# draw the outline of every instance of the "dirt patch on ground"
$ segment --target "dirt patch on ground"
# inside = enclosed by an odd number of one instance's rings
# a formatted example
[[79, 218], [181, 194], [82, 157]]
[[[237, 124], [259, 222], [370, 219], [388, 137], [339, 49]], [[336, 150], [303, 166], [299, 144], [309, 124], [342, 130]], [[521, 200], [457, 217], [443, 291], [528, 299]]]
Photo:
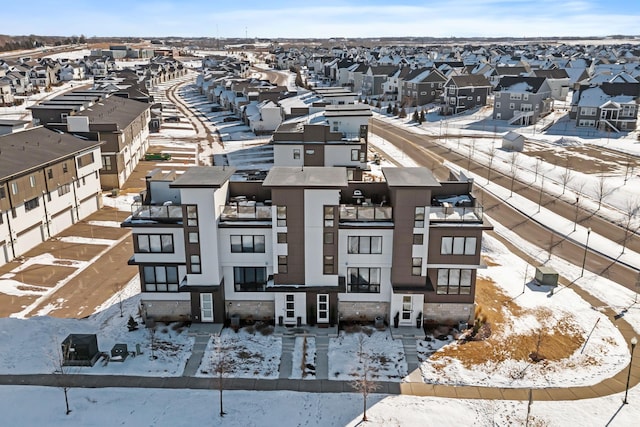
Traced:
[[[522, 308], [514, 300], [503, 293], [492, 281], [478, 278], [477, 282], [476, 297], [477, 306], [476, 317], [482, 319], [490, 326], [491, 334], [485, 341], [468, 341], [445, 347], [431, 356], [433, 360], [441, 360], [449, 357], [458, 360], [467, 368], [484, 363], [498, 363], [510, 360], [530, 361], [534, 358], [551, 361], [568, 358], [583, 344], [584, 340], [570, 314], [558, 320], [551, 318], [551, 311], [544, 308], [532, 309]], [[541, 326], [526, 334], [516, 332], [505, 335], [504, 331], [509, 330], [512, 324], [509, 318], [521, 318], [527, 316], [535, 317]], [[446, 364], [438, 365], [444, 369]]]
[[583, 145], [575, 146], [560, 146], [531, 143], [523, 154], [540, 159], [550, 164], [564, 167], [568, 166], [572, 169], [588, 174], [613, 173], [623, 173], [627, 167], [637, 170], [640, 166], [640, 160], [635, 157], [608, 150], [606, 148]]
[[92, 259], [105, 249], [107, 246], [103, 245], [87, 244], [80, 244], [72, 242], [66, 242], [53, 238], [41, 244], [24, 255], [25, 258], [29, 258], [48, 253], [59, 259], [66, 259], [82, 261], [88, 261]]
[[15, 279], [28, 285], [33, 285], [50, 288], [56, 285], [59, 281], [64, 279], [77, 270], [73, 267], [58, 266], [37, 264], [33, 264], [20, 272], [16, 273]]
[[[87, 221], [94, 221], [95, 219], [90, 220], [84, 220], [65, 230], [58, 234], [59, 237], [64, 237], [73, 236], [89, 238], [96, 238], [112, 240], [118, 240], [129, 232], [129, 229], [104, 226], [92, 225]], [[103, 220], [106, 221], [116, 221], [115, 217]]]

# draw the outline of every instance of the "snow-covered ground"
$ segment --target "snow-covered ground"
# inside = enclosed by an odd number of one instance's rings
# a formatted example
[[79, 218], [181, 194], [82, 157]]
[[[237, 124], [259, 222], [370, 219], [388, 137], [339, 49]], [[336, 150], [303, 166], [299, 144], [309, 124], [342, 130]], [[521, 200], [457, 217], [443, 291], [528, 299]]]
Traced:
[[392, 337], [389, 331], [378, 331], [371, 328], [363, 328], [362, 332], [345, 333], [345, 331], [341, 331], [339, 337], [330, 339], [328, 355], [329, 363], [329, 379], [342, 380], [353, 380], [361, 377], [363, 366], [368, 366], [370, 378], [377, 381], [400, 381], [407, 373], [407, 368], [402, 341]]
[[[87, 426], [106, 427], [116, 425], [140, 425], [162, 427], [189, 425], [207, 425], [247, 427], [279, 427], [298, 426], [315, 427], [338, 426], [354, 427], [360, 425], [375, 427], [400, 426], [406, 427], [437, 426], [522, 426], [526, 424], [528, 401], [517, 401], [454, 399], [400, 395], [394, 396], [375, 394], [368, 396], [368, 422], [361, 424], [362, 412], [362, 397], [354, 393], [304, 393], [284, 391], [223, 391], [224, 418], [219, 417], [219, 393], [215, 390], [173, 390], [117, 388], [103, 389], [69, 389], [69, 401], [72, 412], [66, 416], [63, 391], [55, 388], [8, 386], [0, 388], [0, 399], [4, 424], [22, 426]], [[629, 405], [621, 405], [622, 395], [614, 395], [603, 398], [574, 401], [534, 401], [530, 409], [529, 426], [586, 427], [595, 426], [626, 427], [637, 425], [639, 415], [640, 389], [629, 391]]]

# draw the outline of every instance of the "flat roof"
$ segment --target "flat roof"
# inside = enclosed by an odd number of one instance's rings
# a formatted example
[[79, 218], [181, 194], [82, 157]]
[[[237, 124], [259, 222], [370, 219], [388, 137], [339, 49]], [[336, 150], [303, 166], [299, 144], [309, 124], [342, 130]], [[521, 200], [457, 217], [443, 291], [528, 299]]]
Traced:
[[301, 187], [306, 188], [313, 187], [322, 188], [347, 187], [348, 183], [346, 169], [347, 168], [341, 167], [273, 167], [269, 172], [263, 184], [266, 187]]
[[424, 167], [384, 167], [382, 171], [389, 187], [441, 187], [440, 183], [429, 169]]
[[220, 188], [236, 171], [236, 169], [232, 167], [220, 166], [203, 166], [199, 167], [192, 167], [188, 169], [180, 176], [173, 181], [169, 186], [172, 188]]

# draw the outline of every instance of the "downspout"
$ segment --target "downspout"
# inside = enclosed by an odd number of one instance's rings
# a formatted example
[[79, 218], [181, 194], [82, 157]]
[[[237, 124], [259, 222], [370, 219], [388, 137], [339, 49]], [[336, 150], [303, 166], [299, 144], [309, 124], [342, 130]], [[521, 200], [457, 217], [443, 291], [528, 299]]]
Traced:
[[45, 223], [47, 232], [47, 236], [50, 238], [51, 236], [49, 224], [46, 196], [47, 192], [43, 191], [43, 204], [45, 215]]
[[[9, 237], [13, 260], [14, 258], [15, 260], [16, 256], [14, 245], [13, 233], [11, 225], [9, 211], [7, 211], [7, 222], [9, 233]], [[13, 210], [13, 208], [10, 209]]]
[[77, 180], [77, 178], [73, 178], [72, 181], [71, 186], [72, 184], [74, 199], [74, 204], [76, 215], [77, 222], [78, 221], [80, 221], [79, 214], [79, 210], [77, 202], [78, 202], [77, 198], [76, 189], [76, 183], [80, 181]]

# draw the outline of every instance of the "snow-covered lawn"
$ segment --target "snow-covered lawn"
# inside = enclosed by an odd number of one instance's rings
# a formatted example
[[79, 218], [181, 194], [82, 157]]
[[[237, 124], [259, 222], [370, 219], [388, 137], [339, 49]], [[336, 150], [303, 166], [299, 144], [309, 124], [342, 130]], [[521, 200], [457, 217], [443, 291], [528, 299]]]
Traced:
[[[222, 419], [218, 414], [218, 390], [173, 390], [118, 388], [69, 390], [69, 402], [72, 412], [66, 416], [63, 393], [59, 388], [7, 386], [0, 388], [0, 404], [4, 425], [29, 426], [84, 426], [107, 427], [117, 425], [139, 425], [159, 427], [213, 425], [224, 427], [291, 427], [362, 426], [373, 427], [472, 426], [485, 427], [526, 425], [527, 401], [479, 400], [373, 394], [368, 397], [368, 422], [360, 424], [362, 416], [362, 397], [355, 393], [327, 393], [321, 394], [284, 391], [223, 391], [223, 402], [226, 415]], [[629, 405], [621, 405], [622, 396], [615, 395], [604, 398], [573, 401], [532, 402], [529, 426], [568, 427], [594, 426], [625, 427], [637, 425], [639, 415], [640, 389], [629, 392]]]
[[444, 343], [436, 339], [430, 342], [418, 341], [418, 347], [425, 360], [421, 366], [424, 382], [455, 385], [484, 385], [523, 388], [566, 387], [574, 385], [591, 385], [613, 376], [629, 363], [629, 353], [626, 341], [609, 318], [589, 305], [571, 289], [565, 288], [557, 295], [550, 295], [550, 288], [538, 286], [531, 281], [534, 271], [493, 237], [485, 236], [483, 240], [483, 253], [489, 265], [487, 270], [479, 272], [476, 294], [478, 307], [475, 315], [485, 319], [489, 333], [487, 339], [476, 341], [455, 341], [428, 355]]
[[403, 377], [407, 375], [407, 368], [402, 341], [393, 338], [388, 330], [380, 331], [365, 327], [359, 332], [349, 332], [341, 331], [339, 337], [330, 339], [328, 353], [329, 379], [336, 380], [352, 380], [360, 377], [365, 357], [369, 368], [370, 379], [381, 381], [401, 381]]
[[290, 379], [316, 379], [316, 342], [314, 337], [304, 337], [296, 337], [294, 350], [292, 354], [292, 371]]
[[[188, 336], [188, 329], [177, 323], [167, 325], [160, 323], [156, 325], [153, 354], [156, 358], [151, 358], [152, 354], [150, 330], [141, 325], [137, 330], [129, 332], [127, 326], [129, 315], [136, 316], [139, 299], [139, 295], [124, 299], [122, 318], [117, 300], [110, 301], [110, 306], [86, 319], [62, 319], [50, 317], [36, 317], [28, 319], [0, 318], [0, 374], [20, 374], [53, 373], [59, 363], [59, 349], [63, 340], [70, 334], [96, 334], [99, 350], [108, 354], [116, 343], [127, 343], [128, 351], [135, 352], [138, 344], [142, 354], [128, 358], [123, 362], [110, 362], [106, 364], [101, 359], [92, 367], [76, 367], [70, 368], [74, 373], [104, 375], [180, 376], [190, 355], [194, 339]], [[139, 281], [137, 277], [126, 287], [139, 289]]]
[[[278, 378], [280, 361], [282, 350], [282, 338], [271, 335], [273, 331], [272, 327], [259, 330], [253, 327], [249, 328], [245, 327], [236, 332], [229, 328], [224, 329], [219, 338], [212, 336], [209, 341], [200, 367], [196, 376], [205, 377], [215, 375], [212, 368], [217, 361], [222, 360], [230, 363], [230, 369], [224, 374], [228, 377], [274, 379]], [[222, 357], [218, 354], [222, 351]]]

